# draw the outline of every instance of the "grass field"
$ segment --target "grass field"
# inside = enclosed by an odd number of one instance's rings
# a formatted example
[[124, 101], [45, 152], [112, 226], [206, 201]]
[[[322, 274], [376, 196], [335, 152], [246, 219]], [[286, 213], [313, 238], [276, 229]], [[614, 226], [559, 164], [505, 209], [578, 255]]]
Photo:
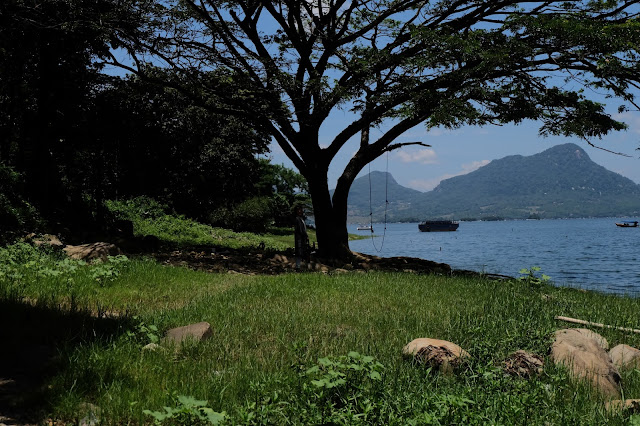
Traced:
[[[500, 365], [508, 354], [521, 348], [547, 357], [552, 331], [568, 326], [554, 321], [555, 314], [636, 328], [640, 300], [552, 287], [546, 284], [400, 273], [355, 273], [332, 275], [307, 273], [266, 276], [211, 274], [160, 265], [149, 259], [115, 259], [105, 264], [83, 265], [21, 245], [4, 248], [0, 254], [0, 318], [24, 325], [24, 330], [8, 337], [9, 344], [21, 345], [25, 338], [42, 338], [56, 349], [42, 389], [34, 400], [44, 416], [73, 424], [85, 415], [87, 403], [100, 407], [100, 417], [104, 424], [149, 424], [165, 416], [165, 424], [195, 424], [199, 416], [214, 422], [223, 411], [226, 424], [628, 424], [639, 420], [634, 416], [606, 413], [602, 399], [588, 387], [569, 380], [566, 373], [546, 360], [544, 371], [537, 379], [525, 380], [503, 375]], [[402, 359], [401, 348], [416, 337], [431, 337], [453, 341], [471, 353], [471, 360], [453, 374], [440, 374]], [[141, 348], [162, 336], [167, 329], [202, 321], [212, 324], [213, 338], [167, 351], [146, 351]], [[624, 398], [640, 397], [640, 370], [622, 372]], [[613, 345], [622, 343], [640, 347], [640, 336], [609, 330], [597, 330]]]

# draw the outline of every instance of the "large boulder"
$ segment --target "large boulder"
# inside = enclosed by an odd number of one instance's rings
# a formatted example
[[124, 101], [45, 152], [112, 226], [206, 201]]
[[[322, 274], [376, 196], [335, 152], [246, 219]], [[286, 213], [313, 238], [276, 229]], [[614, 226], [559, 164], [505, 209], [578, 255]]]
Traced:
[[632, 347], [625, 344], [621, 344], [616, 346], [609, 351], [609, 354], [613, 363], [617, 368], [621, 369], [625, 369], [636, 368], [640, 367], [640, 350]]
[[120, 249], [116, 245], [105, 242], [98, 242], [94, 243], [78, 245], [67, 245], [63, 250], [70, 258], [75, 259], [89, 261], [97, 259], [104, 261], [106, 261], [108, 256], [115, 256], [122, 253]]
[[413, 359], [419, 363], [423, 364], [448, 372], [459, 365], [464, 359], [469, 357], [469, 353], [456, 344], [445, 340], [426, 338], [417, 338], [405, 345], [402, 351], [404, 357]]
[[179, 344], [188, 339], [198, 342], [205, 340], [212, 336], [211, 325], [207, 322], [201, 322], [185, 326], [174, 328], [167, 331], [166, 335], [163, 339], [163, 343], [168, 343]]
[[574, 378], [588, 381], [605, 396], [615, 398], [620, 396], [620, 375], [604, 347], [607, 341], [596, 333], [583, 329], [562, 329], [554, 333], [555, 338], [551, 350], [551, 357], [555, 364], [567, 367], [570, 373]]

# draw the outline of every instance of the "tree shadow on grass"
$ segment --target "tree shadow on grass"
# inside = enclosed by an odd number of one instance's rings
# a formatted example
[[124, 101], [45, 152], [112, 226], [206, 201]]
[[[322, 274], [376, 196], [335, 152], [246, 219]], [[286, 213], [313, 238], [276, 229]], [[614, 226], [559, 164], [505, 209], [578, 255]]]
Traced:
[[92, 342], [107, 341], [131, 328], [130, 318], [104, 318], [87, 311], [80, 311], [34, 304], [23, 301], [0, 299], [0, 422], [8, 425], [41, 424], [50, 408], [52, 394], [46, 385], [47, 379], [60, 372], [64, 364], [56, 359], [62, 349]]

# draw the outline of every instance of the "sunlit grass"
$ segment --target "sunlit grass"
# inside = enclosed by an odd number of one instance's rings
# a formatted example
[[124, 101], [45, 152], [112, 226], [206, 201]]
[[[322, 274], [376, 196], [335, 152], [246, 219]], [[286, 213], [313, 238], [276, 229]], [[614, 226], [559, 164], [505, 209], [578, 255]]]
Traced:
[[[226, 412], [236, 422], [252, 423], [259, 418], [272, 423], [286, 417], [291, 423], [305, 423], [321, 411], [300, 372], [315, 364], [320, 357], [338, 357], [353, 351], [372, 356], [384, 365], [383, 388], [365, 397], [374, 398], [376, 422], [406, 424], [405, 420], [474, 423], [530, 424], [601, 423], [624, 421], [605, 414], [597, 395], [586, 387], [570, 383], [564, 372], [547, 363], [543, 376], [529, 381], [505, 377], [498, 368], [506, 356], [519, 348], [546, 356], [553, 330], [568, 326], [554, 321], [554, 315], [566, 315], [615, 325], [635, 326], [639, 300], [544, 286], [533, 287], [520, 282], [498, 282], [480, 279], [394, 273], [298, 274], [259, 276], [212, 274], [159, 265], [151, 260], [139, 259], [123, 263], [116, 278], [101, 283], [91, 278], [89, 265], [83, 275], [75, 274], [72, 288], [47, 280], [2, 281], [5, 300], [23, 301], [40, 299], [39, 304], [64, 313], [73, 294], [76, 309], [95, 313], [98, 305], [103, 311], [125, 314], [118, 332], [82, 342], [58, 342], [57, 371], [49, 380], [51, 411], [55, 418], [73, 420], [82, 402], [98, 404], [107, 423], [149, 423], [142, 409], [158, 409], [172, 402], [172, 395], [187, 395], [206, 400], [213, 409]], [[401, 348], [415, 337], [433, 337], [456, 342], [472, 354], [472, 362], [452, 376], [430, 373], [401, 359]], [[214, 337], [198, 345], [188, 345], [175, 352], [146, 352], [141, 348], [151, 340], [141, 327], [155, 326], [159, 337], [169, 328], [207, 320], [212, 325]], [[640, 337], [612, 330], [598, 330], [613, 344], [640, 345]], [[624, 373], [625, 397], [640, 397], [640, 383], [637, 372]], [[274, 392], [282, 401], [273, 402]], [[363, 387], [359, 392], [374, 392]]]

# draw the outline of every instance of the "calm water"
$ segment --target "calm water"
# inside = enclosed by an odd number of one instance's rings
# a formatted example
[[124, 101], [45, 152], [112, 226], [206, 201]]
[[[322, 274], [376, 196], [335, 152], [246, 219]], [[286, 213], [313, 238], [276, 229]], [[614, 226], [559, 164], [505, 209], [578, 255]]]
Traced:
[[[417, 223], [405, 224], [388, 224], [382, 252], [378, 252], [373, 243], [380, 249], [385, 224], [373, 224], [377, 238], [349, 242], [351, 250], [384, 257], [401, 256], [416, 257], [449, 264], [454, 268], [517, 276], [520, 269], [537, 266], [558, 285], [570, 286], [640, 296], [640, 228], [620, 228], [614, 225], [619, 218], [536, 220], [488, 222], [461, 222], [457, 232], [422, 233], [418, 231]], [[362, 235], [370, 235], [370, 231], [357, 231], [355, 225], [349, 227], [349, 232]]]

